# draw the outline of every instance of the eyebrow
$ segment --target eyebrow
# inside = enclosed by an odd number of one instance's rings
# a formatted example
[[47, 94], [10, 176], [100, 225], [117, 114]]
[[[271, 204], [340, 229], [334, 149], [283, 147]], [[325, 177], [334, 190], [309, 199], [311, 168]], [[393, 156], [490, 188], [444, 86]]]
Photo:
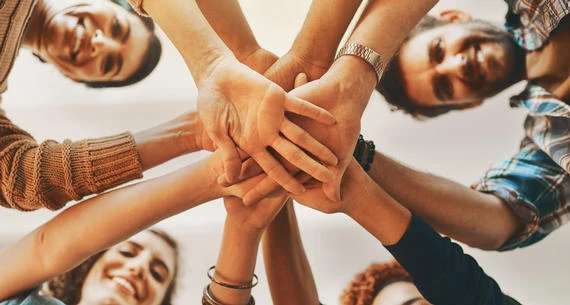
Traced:
[[443, 93], [442, 92], [438, 83], [438, 78], [439, 76], [437, 74], [432, 77], [432, 85], [433, 93], [438, 100], [442, 102], [443, 102], [446, 100]]
[[402, 305], [411, 305], [415, 302], [419, 300], [423, 300], [423, 298], [419, 297], [417, 297], [406, 301], [401, 304]]
[[115, 72], [112, 77], [114, 77], [119, 74], [122, 68], [123, 62], [123, 56], [121, 55], [117, 55], [117, 61], [116, 65], [117, 67]]

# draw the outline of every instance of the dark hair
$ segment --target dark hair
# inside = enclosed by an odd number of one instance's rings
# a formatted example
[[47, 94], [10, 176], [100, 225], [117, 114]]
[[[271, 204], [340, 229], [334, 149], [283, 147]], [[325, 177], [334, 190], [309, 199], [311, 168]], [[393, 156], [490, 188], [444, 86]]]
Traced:
[[[77, 305], [81, 299], [81, 294], [84, 282], [89, 272], [93, 266], [107, 250], [105, 250], [89, 258], [81, 264], [68, 272], [61, 274], [53, 278], [46, 283], [48, 288], [48, 293], [55, 298], [67, 305]], [[172, 237], [165, 232], [154, 229], [147, 230], [158, 236], [170, 246], [174, 250], [176, 263], [172, 281], [169, 286], [161, 303], [161, 305], [171, 305], [175, 290], [178, 271], [178, 244]]]
[[383, 288], [392, 283], [402, 281], [411, 282], [412, 278], [404, 268], [397, 262], [393, 260], [393, 262], [381, 264], [372, 264], [363, 272], [355, 276], [354, 280], [349, 285], [344, 291], [340, 298], [342, 305], [370, 305], [373, 303], [374, 299]]
[[148, 47], [147, 51], [144, 55], [140, 67], [131, 76], [124, 80], [120, 81], [97, 81], [93, 82], [87, 81], [80, 81], [88, 87], [95, 88], [122, 87], [131, 85], [140, 81], [149, 75], [156, 67], [160, 59], [162, 51], [161, 43], [155, 32], [155, 25], [152, 19], [138, 14], [133, 9], [125, 0], [109, 0], [120, 6], [129, 12], [136, 15], [142, 22], [151, 34], [148, 41]]
[[[394, 106], [392, 110], [402, 110], [411, 115], [416, 119], [431, 118], [440, 115], [449, 111], [463, 108], [467, 105], [443, 105], [435, 107], [422, 107], [413, 104], [406, 94], [406, 90], [403, 79], [402, 72], [400, 68], [400, 59], [397, 52], [389, 63], [386, 68], [382, 78], [375, 88], [385, 97], [387, 102]], [[448, 24], [450, 22], [438, 19], [432, 16], [426, 15], [419, 22], [405, 38], [401, 45], [425, 31]]]

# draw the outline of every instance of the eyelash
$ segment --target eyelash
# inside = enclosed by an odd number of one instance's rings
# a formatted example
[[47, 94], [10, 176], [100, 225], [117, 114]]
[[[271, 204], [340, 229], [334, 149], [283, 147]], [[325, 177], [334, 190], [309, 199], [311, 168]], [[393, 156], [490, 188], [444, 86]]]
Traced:
[[442, 46], [443, 43], [441, 39], [442, 38], [438, 39], [434, 46], [435, 50], [434, 51], [434, 58], [437, 63], [441, 63], [443, 60], [445, 54]]
[[163, 277], [160, 273], [152, 269], [150, 270], [151, 274], [157, 281], [161, 283], [164, 282], [165, 279]]
[[112, 69], [114, 65], [114, 61], [112, 56], [111, 55], [107, 55], [109, 56], [106, 56], [104, 64], [103, 73], [105, 74], [109, 73]]

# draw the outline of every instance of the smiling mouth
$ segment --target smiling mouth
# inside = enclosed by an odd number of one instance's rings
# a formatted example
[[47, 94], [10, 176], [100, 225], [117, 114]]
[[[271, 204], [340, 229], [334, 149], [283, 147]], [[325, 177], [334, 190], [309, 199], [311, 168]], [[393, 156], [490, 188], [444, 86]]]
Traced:
[[71, 60], [75, 62], [81, 48], [81, 46], [85, 32], [85, 30], [84, 26], [79, 23], [78, 23], [73, 34], [74, 34], [74, 38], [72, 39], [71, 52], [71, 56], [70, 54]]
[[134, 299], [138, 300], [138, 294], [135, 286], [128, 280], [122, 277], [117, 276], [112, 278], [112, 281], [118, 285], [120, 290], [124, 293], [130, 296], [134, 297]]

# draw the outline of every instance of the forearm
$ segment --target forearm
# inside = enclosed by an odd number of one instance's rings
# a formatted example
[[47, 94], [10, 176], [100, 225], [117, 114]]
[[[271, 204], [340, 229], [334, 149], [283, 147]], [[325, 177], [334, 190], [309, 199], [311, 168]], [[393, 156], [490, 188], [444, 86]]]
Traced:
[[341, 40], [362, 1], [363, 0], [352, 0], [348, 1], [338, 0], [313, 0], [310, 8], [301, 30], [293, 43], [292, 50], [295, 54], [301, 55], [302, 58], [322, 67], [328, 69], [334, 58], [336, 51]]
[[184, 114], [170, 121], [152, 128], [133, 134], [143, 170], [149, 169], [155, 166], [187, 153], [195, 152], [204, 149], [213, 149], [210, 139], [206, 136], [197, 112], [193, 111]]
[[[87, 200], [66, 210], [10, 247], [0, 252], [0, 262], [3, 275], [0, 279], [0, 300], [4, 299], [26, 289], [33, 287], [50, 278], [74, 267], [88, 257], [115, 244], [163, 219], [225, 194], [215, 182], [215, 176], [210, 173], [209, 164], [204, 160], [170, 174], [109, 192]], [[87, 242], [77, 243], [82, 240]]]
[[485, 249], [495, 249], [503, 245], [505, 241], [522, 228], [523, 224], [513, 211], [496, 196], [475, 191], [467, 187], [447, 179], [412, 169], [376, 151], [374, 161], [369, 172], [370, 177], [400, 203], [412, 211], [436, 229], [437, 231], [473, 246]]
[[203, 78], [205, 78], [222, 58], [230, 58], [234, 57], [230, 50], [223, 42], [209, 24], [201, 12], [195, 0], [170, 0], [166, 3], [160, 0], [145, 0], [143, 3], [143, 9], [158, 23], [181, 54], [185, 61], [196, 83], [199, 84]]
[[319, 304], [317, 289], [309, 263], [302, 242], [296, 217], [293, 202], [289, 201], [280, 212], [270, 225], [266, 229], [262, 239], [265, 268], [274, 305], [289, 305], [302, 304], [304, 305]]
[[[229, 215], [226, 219], [222, 241], [215, 271], [214, 278], [218, 281], [233, 285], [245, 285], [251, 283], [253, 277], [259, 244], [262, 233], [262, 229], [253, 228], [242, 221]], [[223, 287], [212, 282], [210, 286], [210, 290], [215, 299], [224, 304], [248, 304], [251, 296], [251, 289], [234, 289]]]
[[232, 51], [239, 61], [247, 64], [246, 61], [251, 54], [260, 49], [259, 45], [247, 21], [237, 0], [196, 0], [198, 5], [204, 16], [208, 21], [211, 26], [228, 48]]

